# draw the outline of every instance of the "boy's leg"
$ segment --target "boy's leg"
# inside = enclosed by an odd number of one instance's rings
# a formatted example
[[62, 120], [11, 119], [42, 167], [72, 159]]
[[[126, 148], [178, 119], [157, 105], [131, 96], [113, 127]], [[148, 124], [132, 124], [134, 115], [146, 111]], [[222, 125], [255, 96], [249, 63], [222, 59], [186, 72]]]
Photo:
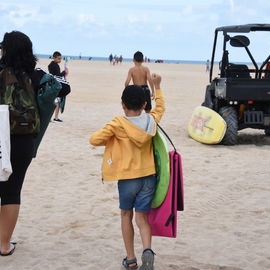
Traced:
[[[132, 221], [133, 217], [133, 210], [121, 210], [121, 222], [122, 234], [125, 246], [127, 253], [127, 259], [130, 260], [135, 258], [134, 243], [134, 229]], [[130, 265], [131, 267], [134, 265]]]
[[140, 233], [144, 249], [151, 248], [151, 242], [152, 238], [151, 235], [151, 228], [148, 222], [148, 214], [150, 211], [153, 198], [156, 187], [156, 184], [157, 180], [155, 175], [149, 175], [151, 176], [144, 177], [141, 179], [142, 183], [142, 188], [138, 194], [137, 195], [135, 203], [135, 209], [136, 213], [135, 217], [136, 223], [140, 231]]
[[152, 239], [151, 228], [148, 222], [148, 214], [146, 213], [140, 212], [136, 212], [135, 218], [136, 222], [137, 225], [140, 231], [141, 238], [143, 245], [143, 249], [151, 249], [151, 243]]
[[[127, 259], [130, 260], [135, 258], [134, 243], [134, 229], [132, 221], [133, 217], [133, 211], [134, 203], [136, 198], [136, 194], [138, 193], [141, 188], [142, 184], [142, 180], [132, 179], [127, 180], [122, 180], [118, 181], [119, 199], [120, 203], [121, 215], [121, 225], [123, 238], [127, 254]], [[129, 265], [132, 267], [136, 265], [136, 263]]]
[[155, 253], [152, 251], [151, 246], [152, 235], [151, 234], [151, 228], [148, 222], [148, 214], [143, 212], [136, 212], [136, 217], [135, 215], [136, 222], [139, 228], [143, 245], [143, 247], [144, 251], [143, 251], [141, 259], [142, 259], [142, 264], [139, 270], [154, 270], [154, 257]]
[[54, 119], [58, 119], [59, 115], [60, 106], [58, 101], [56, 104], [55, 111], [55, 115]]

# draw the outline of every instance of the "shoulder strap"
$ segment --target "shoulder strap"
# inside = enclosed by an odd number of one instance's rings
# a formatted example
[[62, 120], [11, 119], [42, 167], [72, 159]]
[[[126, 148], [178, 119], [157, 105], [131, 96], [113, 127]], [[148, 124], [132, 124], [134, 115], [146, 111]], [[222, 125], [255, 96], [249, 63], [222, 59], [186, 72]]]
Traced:
[[173, 147], [176, 152], [176, 148], [169, 136], [161, 126], [157, 123], [158, 128], [160, 129], [167, 138]]

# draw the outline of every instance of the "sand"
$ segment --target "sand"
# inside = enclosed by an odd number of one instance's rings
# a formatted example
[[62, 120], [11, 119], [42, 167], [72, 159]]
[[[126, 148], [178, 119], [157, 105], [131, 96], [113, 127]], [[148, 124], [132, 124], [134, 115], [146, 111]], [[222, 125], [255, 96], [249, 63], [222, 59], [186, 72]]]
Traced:
[[[121, 269], [121, 261], [125, 254], [121, 236], [117, 188], [116, 183], [102, 184], [100, 171], [103, 149], [90, 146], [88, 142], [89, 135], [117, 115], [122, 114], [120, 105], [120, 96], [128, 68], [133, 64], [127, 63], [114, 67], [104, 62], [74, 61], [69, 63], [72, 92], [68, 98], [66, 110], [62, 117], [65, 123], [51, 123], [37, 156], [29, 168], [24, 186], [20, 217], [13, 238], [18, 243], [16, 251], [12, 257], [0, 258], [0, 270], [76, 270]], [[162, 75], [162, 85], [166, 98], [166, 113], [161, 123], [173, 140], [183, 157], [186, 207], [185, 212], [179, 214], [178, 239], [153, 238], [153, 248], [157, 254], [156, 259], [156, 270], [180, 269], [185, 270], [270, 270], [270, 209], [269, 202], [270, 184], [269, 169], [270, 151], [270, 138], [266, 138], [260, 130], [245, 130], [240, 132], [240, 144], [234, 147], [220, 146], [207, 146], [194, 141], [187, 136], [187, 125], [193, 109], [202, 102], [208, 78], [204, 65], [172, 64], [147, 64], [152, 71]], [[137, 236], [136, 247], [138, 260], [142, 250]], [[45, 68], [50, 60], [40, 60], [39, 66]]]

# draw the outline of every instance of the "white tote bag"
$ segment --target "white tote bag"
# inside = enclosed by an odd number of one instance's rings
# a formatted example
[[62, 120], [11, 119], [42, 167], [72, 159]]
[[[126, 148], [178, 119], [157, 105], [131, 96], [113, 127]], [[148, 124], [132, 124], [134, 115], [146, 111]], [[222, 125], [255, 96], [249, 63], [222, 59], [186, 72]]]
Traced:
[[9, 109], [8, 105], [0, 105], [0, 181], [7, 181], [12, 173], [12, 168], [10, 160], [10, 130], [9, 113]]

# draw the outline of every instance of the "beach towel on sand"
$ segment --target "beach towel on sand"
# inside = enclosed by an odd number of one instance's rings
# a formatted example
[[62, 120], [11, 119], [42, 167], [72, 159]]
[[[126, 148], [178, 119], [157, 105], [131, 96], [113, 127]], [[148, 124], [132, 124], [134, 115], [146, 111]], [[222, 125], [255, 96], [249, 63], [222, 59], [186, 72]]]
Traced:
[[9, 109], [8, 105], [0, 105], [0, 157], [0, 181], [7, 181], [12, 173], [12, 168], [10, 160], [10, 130], [9, 113]]

